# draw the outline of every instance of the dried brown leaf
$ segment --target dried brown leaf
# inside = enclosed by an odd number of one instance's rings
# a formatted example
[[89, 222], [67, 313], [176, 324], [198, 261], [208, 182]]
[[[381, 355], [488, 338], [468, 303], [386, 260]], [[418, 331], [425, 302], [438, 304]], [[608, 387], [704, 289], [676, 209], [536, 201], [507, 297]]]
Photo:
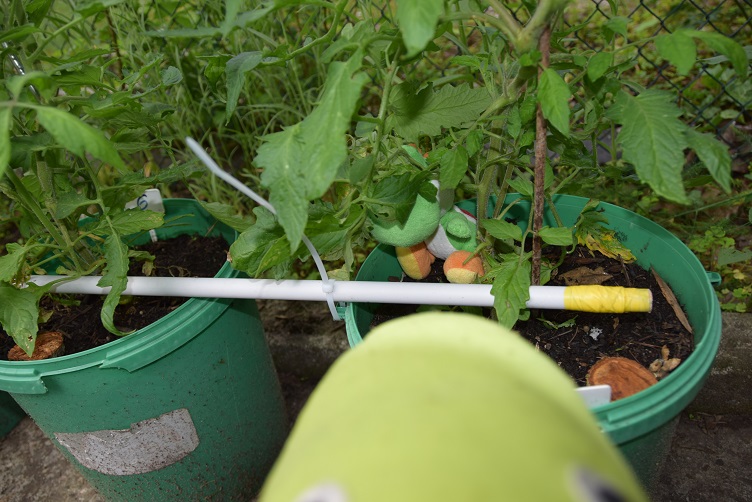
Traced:
[[654, 268], [651, 267], [651, 271], [657, 282], [664, 296], [674, 311], [678, 319], [688, 332], [692, 334], [693, 330], [686, 316], [673, 292], [666, 282], [661, 278]]

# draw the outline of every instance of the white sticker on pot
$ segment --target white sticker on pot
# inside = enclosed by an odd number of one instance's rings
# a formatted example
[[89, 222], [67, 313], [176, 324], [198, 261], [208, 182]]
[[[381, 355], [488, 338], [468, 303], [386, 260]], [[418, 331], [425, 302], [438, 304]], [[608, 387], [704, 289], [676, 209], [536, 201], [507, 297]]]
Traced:
[[195, 450], [200, 442], [193, 422], [187, 409], [183, 408], [162, 415], [158, 417], [135, 423], [127, 430], [105, 430], [77, 433], [55, 433], [55, 437], [83, 466], [107, 475], [132, 475], [155, 471], [176, 463]]

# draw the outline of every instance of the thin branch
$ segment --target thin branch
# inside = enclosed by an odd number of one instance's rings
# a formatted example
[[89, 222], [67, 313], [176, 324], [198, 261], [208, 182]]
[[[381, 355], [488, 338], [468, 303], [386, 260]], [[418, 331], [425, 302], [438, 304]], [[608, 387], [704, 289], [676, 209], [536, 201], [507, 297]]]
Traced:
[[[542, 108], [539, 101], [537, 106], [536, 115], [535, 166], [534, 185], [534, 205], [532, 259], [532, 265], [531, 285], [540, 285], [541, 267], [541, 251], [542, 245], [539, 233], [542, 228], [545, 196], [544, 182], [545, 178], [545, 169], [547, 157], [547, 132], [546, 121], [543, 115]], [[550, 57], [550, 46], [551, 30], [549, 24], [543, 30], [539, 43], [539, 48], [542, 58], [539, 70], [539, 77], [549, 65]]]

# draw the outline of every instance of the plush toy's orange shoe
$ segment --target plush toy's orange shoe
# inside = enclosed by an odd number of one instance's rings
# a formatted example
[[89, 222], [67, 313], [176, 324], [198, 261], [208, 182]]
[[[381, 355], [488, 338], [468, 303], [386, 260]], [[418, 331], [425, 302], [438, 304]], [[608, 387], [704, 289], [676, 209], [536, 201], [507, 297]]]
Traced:
[[481, 258], [478, 256], [471, 257], [472, 253], [465, 251], [456, 251], [449, 256], [444, 264], [444, 273], [450, 283], [463, 284], [471, 284], [479, 277], [484, 275], [484, 270]]
[[434, 255], [429, 252], [424, 241], [409, 247], [395, 247], [397, 258], [404, 272], [413, 279], [420, 280], [428, 276], [431, 270], [431, 266], [435, 259]]

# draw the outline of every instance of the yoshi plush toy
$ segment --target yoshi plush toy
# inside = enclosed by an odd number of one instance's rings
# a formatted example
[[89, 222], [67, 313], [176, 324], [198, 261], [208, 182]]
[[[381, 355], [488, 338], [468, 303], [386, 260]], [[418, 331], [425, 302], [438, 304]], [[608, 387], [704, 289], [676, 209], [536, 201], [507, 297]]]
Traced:
[[568, 502], [648, 502], [633, 473], [574, 390], [574, 384], [557, 365], [516, 334], [489, 320], [463, 313], [429, 312], [400, 318], [378, 326], [358, 345], [337, 360], [310, 397], [262, 490], [260, 502], [454, 502], [461, 501]]
[[[376, 218], [370, 219], [373, 224], [372, 236], [380, 242], [395, 247], [398, 260], [405, 274], [414, 279], [419, 280], [425, 278], [431, 272], [431, 266], [436, 258], [444, 260], [444, 274], [451, 283], [471, 283], [484, 274], [482, 259], [471, 254], [477, 246], [476, 235], [477, 221], [471, 214], [453, 205], [453, 194], [451, 190], [440, 190], [438, 182], [432, 181], [437, 189], [437, 197], [429, 199], [419, 195], [406, 221], [402, 223], [392, 220], [386, 222]], [[427, 165], [425, 160], [415, 147], [411, 146], [402, 147], [418, 162]]]

